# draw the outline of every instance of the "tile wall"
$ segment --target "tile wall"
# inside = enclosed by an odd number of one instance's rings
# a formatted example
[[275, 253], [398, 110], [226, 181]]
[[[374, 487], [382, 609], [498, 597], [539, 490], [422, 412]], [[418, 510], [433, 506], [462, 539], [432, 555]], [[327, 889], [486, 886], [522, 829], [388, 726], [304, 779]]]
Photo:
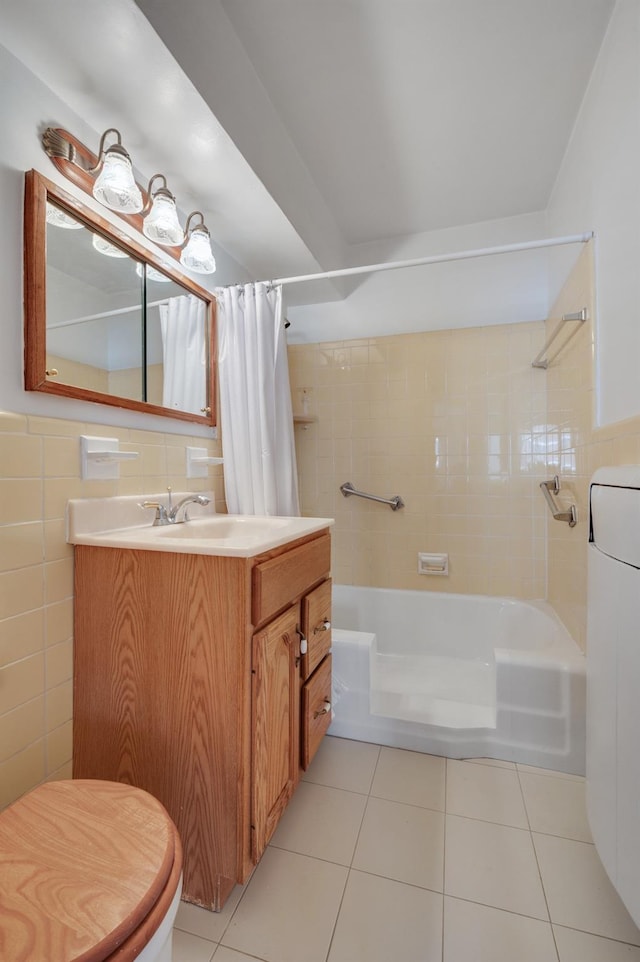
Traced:
[[[336, 583], [536, 598], [545, 596], [545, 506], [538, 485], [546, 475], [546, 373], [530, 368], [544, 341], [544, 323], [537, 322], [288, 347], [294, 412], [317, 416], [315, 423], [295, 427], [303, 514], [335, 517], [333, 574]], [[354, 497], [343, 499], [338, 486], [348, 480], [358, 489], [389, 497], [400, 494], [407, 505], [399, 511]], [[449, 577], [417, 575], [417, 552], [449, 552]]]
[[[225, 511], [221, 468], [212, 468], [208, 479], [185, 479], [185, 445], [208, 446], [212, 455], [220, 456], [220, 443], [197, 438], [0, 412], [0, 809], [46, 778], [70, 776], [72, 699], [73, 572], [72, 547], [65, 543], [64, 512], [68, 498], [162, 492], [169, 483], [176, 490], [214, 490], [217, 510]], [[123, 450], [139, 450], [139, 459], [121, 463], [120, 481], [84, 481], [80, 479], [78, 437], [83, 434], [117, 437]]]
[[[548, 394], [548, 452], [549, 476], [559, 474], [563, 490], [558, 498], [567, 503], [573, 502], [577, 505], [578, 523], [573, 529], [548, 517], [548, 598], [579, 645], [586, 649], [588, 523], [590, 478], [599, 466], [640, 463], [640, 417], [602, 429], [595, 429], [594, 326], [594, 270], [592, 244], [585, 248], [551, 312], [547, 324], [549, 337], [562, 315], [588, 307], [589, 318], [551, 363], [547, 372]], [[569, 322], [567, 333], [573, 328]]]

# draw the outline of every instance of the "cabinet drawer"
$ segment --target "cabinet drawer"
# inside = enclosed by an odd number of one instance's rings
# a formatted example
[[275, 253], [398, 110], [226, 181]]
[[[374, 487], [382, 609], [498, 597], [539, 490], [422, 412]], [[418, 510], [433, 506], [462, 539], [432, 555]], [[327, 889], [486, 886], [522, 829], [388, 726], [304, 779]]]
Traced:
[[312, 674], [331, 648], [331, 594], [332, 584], [331, 579], [328, 579], [308, 594], [302, 599], [302, 632], [307, 641], [307, 652], [302, 658], [301, 673], [304, 680]]
[[301, 767], [306, 770], [314, 756], [331, 722], [332, 673], [331, 664], [331, 655], [327, 655], [325, 659], [312, 676], [302, 687], [302, 727], [301, 750]]
[[252, 620], [254, 625], [258, 625], [296, 599], [307, 589], [329, 573], [331, 551], [329, 534], [323, 534], [322, 536], [255, 566], [252, 575]]

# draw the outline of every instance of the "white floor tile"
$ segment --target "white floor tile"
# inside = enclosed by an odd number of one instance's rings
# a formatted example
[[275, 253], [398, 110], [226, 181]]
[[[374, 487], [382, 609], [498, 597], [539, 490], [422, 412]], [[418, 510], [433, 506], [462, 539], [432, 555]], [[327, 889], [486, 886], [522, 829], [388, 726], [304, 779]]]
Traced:
[[222, 940], [225, 946], [270, 962], [324, 962], [326, 957], [345, 886], [348, 870], [335, 864], [268, 847], [257, 868]]
[[534, 833], [533, 837], [552, 922], [606, 937], [640, 945], [640, 934], [610, 882], [593, 846], [587, 843]]
[[354, 852], [367, 800], [367, 796], [311, 783], [300, 783], [271, 840], [271, 845], [291, 851], [344, 865], [350, 865]]
[[524, 772], [519, 775], [531, 829], [536, 832], [564, 837], [591, 843], [592, 838], [587, 818], [585, 799], [585, 783], [581, 780], [571, 780], [564, 778], [553, 778]]
[[640, 962], [640, 948], [634, 946], [578, 931], [555, 925], [553, 926], [560, 962]]
[[442, 895], [401, 883], [351, 870], [327, 962], [441, 962], [442, 942]]
[[181, 900], [175, 922], [174, 928], [178, 929], [211, 941], [219, 942], [245, 890], [242, 886], [237, 885], [232, 891], [221, 912], [215, 913], [193, 904]]
[[371, 797], [366, 810], [353, 862], [353, 868], [395, 880], [442, 892], [444, 844], [444, 814], [431, 810]]
[[446, 807], [448, 813], [497, 823], [525, 829], [529, 827], [517, 772], [491, 766], [473, 765], [463, 761], [447, 760], [447, 784]]
[[444, 962], [557, 962], [557, 957], [550, 923], [481, 905], [445, 896], [444, 919]]
[[446, 819], [445, 894], [548, 921], [548, 915], [530, 833], [523, 830], [447, 814]]
[[332, 787], [365, 794], [369, 792], [380, 750], [377, 745], [330, 736], [325, 736], [317, 753], [302, 780]]
[[373, 796], [444, 812], [445, 790], [445, 758], [397, 749], [382, 747], [371, 790]]
[[210, 962], [217, 947], [217, 944], [194, 935], [174, 928], [173, 937], [173, 959], [182, 962]]
[[[257, 962], [261, 962], [258, 956], [249, 956], [245, 954], [221, 945], [216, 951], [213, 957], [213, 962]], [[175, 959], [174, 962], [183, 962], [179, 959]]]

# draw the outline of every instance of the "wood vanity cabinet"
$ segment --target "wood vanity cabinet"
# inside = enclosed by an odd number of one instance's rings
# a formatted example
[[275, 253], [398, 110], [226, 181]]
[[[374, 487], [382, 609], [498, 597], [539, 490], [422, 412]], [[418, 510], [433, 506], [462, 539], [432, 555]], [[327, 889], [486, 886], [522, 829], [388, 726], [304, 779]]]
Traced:
[[160, 799], [175, 822], [184, 845], [184, 899], [219, 911], [235, 884], [245, 882], [264, 849], [330, 722], [331, 676], [330, 635], [330, 538], [327, 530], [249, 559], [77, 545], [75, 549], [74, 733], [73, 777], [106, 779], [138, 785]]

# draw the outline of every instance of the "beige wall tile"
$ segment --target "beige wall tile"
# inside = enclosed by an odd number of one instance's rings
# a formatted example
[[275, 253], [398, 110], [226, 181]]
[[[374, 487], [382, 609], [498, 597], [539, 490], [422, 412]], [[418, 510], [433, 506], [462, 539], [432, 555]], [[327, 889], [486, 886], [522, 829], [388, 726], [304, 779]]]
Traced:
[[41, 607], [44, 600], [44, 584], [42, 566], [38, 565], [34, 567], [17, 569], [0, 574], [0, 620], [7, 618]]
[[51, 689], [56, 687], [71, 679], [73, 674], [73, 645], [71, 640], [47, 648], [45, 655], [47, 689]]
[[0, 668], [12, 662], [17, 661], [44, 648], [44, 611], [41, 607], [33, 611], [0, 621]]
[[2, 478], [0, 482], [0, 524], [14, 524], [41, 520], [43, 508], [42, 502], [43, 492], [43, 486], [41, 479], [8, 479]]
[[47, 733], [72, 720], [73, 694], [73, 688], [72, 681], [70, 680], [60, 685], [49, 689], [46, 694], [45, 721], [46, 729]]
[[0, 670], [0, 715], [12, 710], [20, 705], [37, 697], [44, 691], [44, 655], [40, 652], [7, 665]]
[[41, 522], [26, 523], [11, 525], [5, 525], [0, 528], [0, 573], [38, 564], [44, 560], [43, 526]]
[[0, 433], [19, 433], [23, 434], [27, 432], [28, 423], [27, 418], [23, 415], [16, 414], [11, 412], [0, 411]]
[[[91, 430], [88, 430], [88, 425], [84, 423], [75, 421], [42, 417], [30, 415], [28, 419], [28, 429], [30, 434], [45, 436], [52, 435], [56, 435], [60, 437], [78, 437], [83, 434], [97, 434], [99, 429], [98, 425], [91, 425]], [[79, 441], [78, 446], [77, 450], [79, 450]]]
[[4, 808], [41, 782], [45, 776], [45, 740], [43, 738], [28, 747], [23, 751], [16, 754], [0, 765], [0, 809]]
[[0, 716], [0, 764], [15, 754], [24, 750], [28, 746], [42, 737], [44, 713], [44, 696], [41, 695], [26, 702]]
[[68, 598], [73, 595], [73, 558], [66, 558], [62, 560], [44, 564], [45, 590], [45, 603], [48, 605]]
[[73, 557], [73, 546], [66, 542], [66, 534], [65, 523], [63, 518], [44, 522], [44, 560], [49, 561], [60, 560]]
[[[544, 537], [546, 518], [533, 510], [533, 499], [527, 502], [527, 521], [521, 519], [522, 501], [507, 501], [509, 489], [525, 479], [528, 495], [544, 476], [546, 460], [531, 453], [544, 386], [530, 376], [531, 345], [543, 342], [544, 328], [542, 323], [397, 336], [329, 345], [298, 345], [290, 355], [292, 394], [295, 405], [302, 388], [313, 401], [319, 422], [307, 431], [295, 430], [303, 513], [334, 516], [334, 577], [336, 581], [437, 591], [489, 591], [529, 597], [544, 576], [544, 558], [532, 550], [533, 539]], [[504, 526], [504, 549], [520, 561], [489, 578], [491, 556], [496, 547], [486, 526], [487, 496], [495, 488], [495, 512]], [[337, 490], [344, 480], [351, 480], [356, 487], [386, 496], [400, 494], [407, 504], [403, 511], [396, 513], [353, 497], [345, 501]], [[417, 551], [445, 550], [450, 554], [450, 577], [437, 579], [417, 575]], [[500, 417], [500, 431], [488, 438], [491, 412]], [[517, 442], [518, 457], [511, 456], [513, 437]]]
[[72, 637], [73, 631], [73, 599], [69, 599], [49, 605], [43, 609], [45, 617], [45, 630], [46, 646], [48, 647], [63, 641], [67, 641]]
[[80, 459], [78, 439], [75, 437], [71, 438], [63, 437], [45, 437], [43, 441], [44, 449], [44, 477], [51, 477], [76, 478], [80, 477]]
[[42, 438], [15, 434], [0, 435], [0, 476], [7, 478], [40, 478], [42, 474]]
[[72, 752], [72, 723], [69, 721], [47, 734], [46, 739], [46, 774], [54, 773], [71, 760]]
[[[7, 712], [5, 725], [23, 717], [30, 719], [21, 738], [38, 740], [23, 751], [0, 732], [0, 750], [14, 753], [0, 768], [1, 804], [8, 802], [46, 777], [70, 777], [70, 742], [73, 611], [73, 549], [65, 541], [64, 519], [66, 503], [71, 498], [164, 492], [170, 483], [174, 490], [213, 491], [218, 511], [226, 511], [222, 469], [214, 468], [207, 479], [188, 480], [185, 475], [185, 445], [205, 446], [215, 457], [221, 454], [221, 441], [190, 436], [20, 415], [0, 412], [0, 617], [0, 712]], [[79, 435], [116, 437], [125, 449], [141, 451], [140, 459], [123, 464], [119, 481], [82, 481], [79, 476]], [[45, 739], [48, 733], [48, 761], [45, 767]], [[33, 706], [37, 703], [41, 708], [39, 717]]]

